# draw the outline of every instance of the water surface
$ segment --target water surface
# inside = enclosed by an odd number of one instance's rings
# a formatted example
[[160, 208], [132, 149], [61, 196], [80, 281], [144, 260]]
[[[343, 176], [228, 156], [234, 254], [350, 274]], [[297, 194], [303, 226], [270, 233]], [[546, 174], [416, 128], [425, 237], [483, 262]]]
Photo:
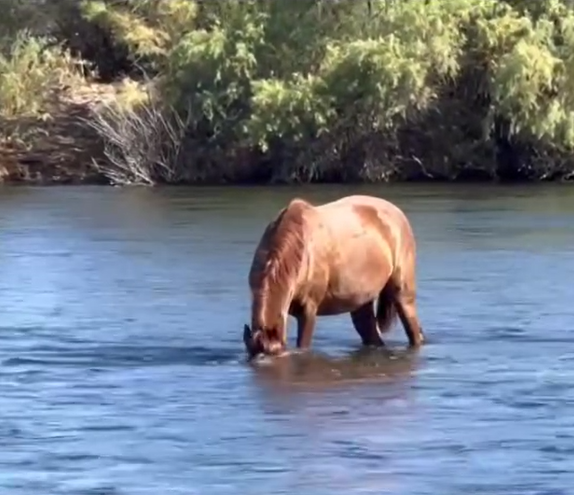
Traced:
[[[461, 494], [566, 494], [574, 483], [574, 334], [572, 296], [574, 273], [574, 190], [560, 187], [345, 187], [127, 190], [91, 187], [0, 188], [0, 490], [3, 495], [278, 494]], [[430, 342], [418, 352], [407, 351], [405, 334], [399, 325], [387, 338], [388, 350], [363, 350], [347, 316], [319, 319], [312, 352], [254, 366], [246, 365], [241, 338], [243, 323], [249, 320], [247, 276], [252, 253], [266, 223], [294, 194], [321, 201], [356, 192], [385, 196], [406, 209], [419, 241], [420, 315]], [[296, 328], [292, 321], [290, 336], [292, 344]]]

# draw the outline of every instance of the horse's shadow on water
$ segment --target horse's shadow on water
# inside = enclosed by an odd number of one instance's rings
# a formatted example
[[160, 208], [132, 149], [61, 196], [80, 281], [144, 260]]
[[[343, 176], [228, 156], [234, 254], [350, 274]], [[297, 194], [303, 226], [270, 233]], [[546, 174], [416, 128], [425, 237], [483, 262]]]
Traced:
[[291, 390], [317, 391], [360, 384], [391, 383], [403, 382], [411, 377], [418, 367], [419, 357], [418, 349], [398, 349], [362, 347], [348, 352], [341, 356], [334, 357], [310, 351], [298, 352], [290, 352], [280, 357], [255, 359], [249, 363], [254, 373], [254, 378], [259, 384], [276, 389]]

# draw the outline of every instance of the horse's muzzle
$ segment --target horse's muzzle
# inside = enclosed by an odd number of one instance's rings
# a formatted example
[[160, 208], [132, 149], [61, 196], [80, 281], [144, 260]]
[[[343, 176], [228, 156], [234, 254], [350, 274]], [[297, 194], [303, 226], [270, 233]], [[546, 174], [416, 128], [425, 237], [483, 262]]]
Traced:
[[244, 341], [249, 358], [252, 359], [261, 354], [269, 356], [277, 356], [281, 354], [285, 351], [285, 346], [280, 339], [270, 338], [266, 333], [260, 330], [253, 332], [245, 328], [244, 333]]

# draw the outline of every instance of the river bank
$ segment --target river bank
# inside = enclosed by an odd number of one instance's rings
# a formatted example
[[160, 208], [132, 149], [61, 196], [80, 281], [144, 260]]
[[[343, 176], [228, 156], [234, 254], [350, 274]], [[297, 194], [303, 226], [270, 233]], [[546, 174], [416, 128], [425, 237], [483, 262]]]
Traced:
[[433, 182], [558, 182], [574, 178], [574, 60], [574, 13], [566, 1], [545, 2], [464, 0], [460, 5], [438, 1], [368, 2], [160, 2], [86, 0], [80, 5], [70, 0], [46, 10], [42, 17], [14, 2], [0, 47], [0, 180], [7, 183], [68, 184], [103, 183], [116, 185]]
[[0, 137], [0, 184], [31, 184], [38, 185], [61, 184], [108, 184], [107, 180], [92, 164], [92, 159], [101, 159], [103, 155], [103, 144], [95, 131], [85, 124], [85, 119], [89, 119], [95, 105], [114, 97], [115, 86], [110, 84], [100, 84], [94, 83], [81, 88], [64, 87], [55, 89], [51, 99], [47, 102], [45, 111], [39, 115], [23, 118], [3, 119]]
[[[103, 135], [87, 123], [108, 104], [116, 104], [123, 99], [130, 87], [139, 84], [129, 79], [112, 83], [89, 82], [73, 88], [69, 86], [55, 88], [43, 111], [34, 116], [1, 120], [0, 130], [0, 184], [11, 185], [113, 185], [113, 166], [106, 151], [103, 136], [110, 142], [110, 135]], [[512, 170], [528, 169], [528, 160], [540, 160], [539, 150], [517, 156], [499, 149], [490, 149], [491, 163], [483, 168], [461, 167], [457, 172], [449, 171], [447, 166], [441, 167], [441, 150], [448, 154], [450, 144], [443, 142], [430, 144], [428, 158], [423, 153], [426, 144], [421, 132], [415, 129], [402, 144], [393, 143], [389, 145], [382, 140], [375, 143], [381, 155], [391, 162], [403, 153], [402, 145], [422, 157], [403, 161], [404, 168], [397, 172], [395, 164], [390, 164], [385, 175], [376, 177], [338, 171], [334, 175], [308, 179], [302, 182], [331, 183], [421, 182], [474, 183], [517, 183], [570, 182], [574, 177], [567, 173], [529, 178], [527, 174], [517, 174], [504, 177], [497, 176], [497, 171], [504, 168], [500, 161], [512, 161]], [[238, 150], [229, 161], [229, 151], [212, 160], [210, 173], [203, 175], [194, 161], [201, 154], [207, 156], [208, 152], [193, 150], [191, 157], [179, 157], [180, 167], [185, 170], [176, 181], [167, 179], [156, 184], [201, 185], [267, 184], [281, 182], [301, 182], [300, 178], [287, 177], [278, 181], [276, 176], [268, 177], [256, 171], [289, 168], [289, 163], [262, 158], [262, 154], [251, 150]], [[155, 150], [154, 143], [144, 142], [141, 136], [136, 136], [134, 141], [125, 143], [131, 150], [133, 162], [137, 161], [132, 149], [142, 146], [138, 152], [142, 159], [151, 161], [150, 156]], [[152, 136], [148, 141], [159, 141], [162, 136]], [[141, 128], [149, 124], [143, 119], [138, 124]], [[421, 141], [417, 142], [416, 132], [421, 134]], [[121, 148], [123, 136], [117, 136]], [[134, 180], [135, 185], [146, 181]], [[141, 84], [137, 91], [141, 98]], [[346, 156], [347, 168], [350, 160]], [[184, 143], [180, 148], [187, 149]]]

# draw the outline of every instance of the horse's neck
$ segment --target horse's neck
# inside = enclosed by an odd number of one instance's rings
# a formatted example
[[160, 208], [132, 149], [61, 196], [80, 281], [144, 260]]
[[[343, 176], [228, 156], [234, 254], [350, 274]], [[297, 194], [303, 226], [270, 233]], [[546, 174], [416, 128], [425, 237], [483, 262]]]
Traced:
[[[256, 301], [258, 308], [253, 314], [260, 319], [259, 324], [268, 327], [273, 327], [280, 324], [285, 325], [290, 304], [297, 291], [302, 274], [302, 270], [306, 262], [306, 248], [302, 240], [304, 233], [300, 232], [295, 233], [284, 230], [278, 237], [286, 236], [281, 240], [283, 248], [269, 257], [265, 255], [266, 272], [260, 282], [260, 289], [256, 297], [260, 300]], [[283, 215], [294, 214], [287, 212]], [[295, 228], [304, 228], [299, 225]]]
[[254, 304], [254, 314], [255, 320], [253, 323], [255, 327], [272, 328], [285, 325], [289, 307], [294, 293], [294, 287], [291, 285], [287, 287], [280, 285], [276, 285], [271, 282], [266, 286], [264, 290], [255, 295]]

